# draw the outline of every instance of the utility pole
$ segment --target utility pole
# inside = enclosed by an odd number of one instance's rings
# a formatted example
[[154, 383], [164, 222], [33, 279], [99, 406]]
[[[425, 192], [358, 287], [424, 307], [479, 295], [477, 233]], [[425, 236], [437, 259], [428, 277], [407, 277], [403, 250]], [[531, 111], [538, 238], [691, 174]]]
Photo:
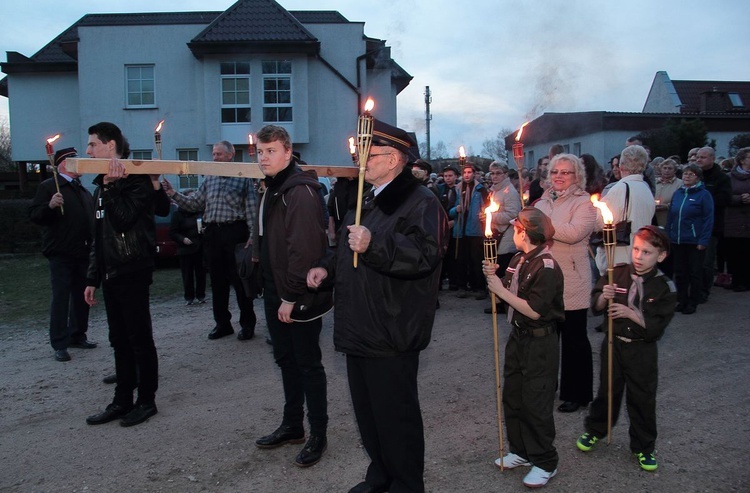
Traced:
[[425, 115], [426, 121], [426, 160], [430, 161], [430, 150], [431, 146], [430, 141], [430, 122], [432, 118], [430, 111], [430, 105], [432, 101], [430, 87], [426, 85], [425, 96], [425, 101], [426, 111]]

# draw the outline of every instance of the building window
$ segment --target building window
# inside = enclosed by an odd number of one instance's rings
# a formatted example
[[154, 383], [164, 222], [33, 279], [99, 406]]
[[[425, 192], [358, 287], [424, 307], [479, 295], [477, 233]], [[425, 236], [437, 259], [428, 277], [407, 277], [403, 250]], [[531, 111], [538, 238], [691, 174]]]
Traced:
[[536, 163], [534, 159], [534, 152], [535, 151], [532, 150], [528, 151], [528, 156], [526, 162], [530, 164], [526, 165], [524, 166], [533, 170], [536, 166]]
[[730, 101], [735, 108], [740, 108], [744, 107], [744, 105], [741, 97], [740, 94], [736, 93], [728, 93], [728, 98], [729, 96]]
[[133, 160], [151, 160], [152, 158], [152, 150], [132, 150], [131, 153], [130, 158]]
[[250, 87], [250, 66], [249, 62], [223, 62], [220, 64], [221, 78], [222, 104], [221, 111], [221, 119], [222, 123], [246, 123], [251, 122]]
[[[189, 189], [197, 189], [200, 184], [198, 175], [190, 174], [192, 175], [178, 175], [178, 187], [180, 190]], [[177, 149], [177, 156], [179, 161], [198, 161], [198, 149]]]
[[235, 147], [235, 156], [234, 154], [233, 162], [244, 162], [244, 150], [240, 148]]
[[126, 86], [127, 90], [126, 99], [126, 107], [155, 106], [155, 88], [154, 65], [128, 65], [126, 68]]
[[581, 154], [581, 143], [579, 142], [573, 144], [573, 154], [576, 156], [580, 156]]
[[292, 94], [291, 85], [292, 61], [278, 60], [280, 61], [262, 61], [263, 83], [263, 121], [268, 123], [285, 122], [293, 122]]

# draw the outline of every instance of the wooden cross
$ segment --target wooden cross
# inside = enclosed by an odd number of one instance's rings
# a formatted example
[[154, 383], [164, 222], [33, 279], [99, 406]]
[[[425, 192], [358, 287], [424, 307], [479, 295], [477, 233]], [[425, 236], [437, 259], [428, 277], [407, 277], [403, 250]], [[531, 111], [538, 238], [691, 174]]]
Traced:
[[[128, 174], [190, 175], [206, 175], [261, 179], [265, 178], [258, 163], [221, 162], [162, 160], [136, 160], [120, 159]], [[109, 159], [71, 158], [66, 158], [66, 168], [71, 171], [80, 174], [104, 174], [108, 173]], [[300, 165], [301, 170], [316, 170], [318, 177], [344, 177], [353, 178], [358, 176], [358, 167], [344, 166]]]

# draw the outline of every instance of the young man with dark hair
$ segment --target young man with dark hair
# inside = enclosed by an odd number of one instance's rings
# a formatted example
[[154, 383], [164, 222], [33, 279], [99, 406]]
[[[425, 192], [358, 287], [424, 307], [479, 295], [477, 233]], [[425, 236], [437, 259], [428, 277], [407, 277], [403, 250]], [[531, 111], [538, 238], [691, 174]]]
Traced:
[[[155, 244], [154, 212], [157, 207], [151, 178], [147, 175], [128, 175], [119, 159], [129, 156], [129, 145], [119, 128], [112, 123], [102, 122], [89, 128], [87, 154], [93, 158], [110, 159], [108, 174], [96, 176], [94, 182], [98, 187], [95, 193], [95, 231], [85, 289], [85, 300], [90, 305], [95, 304], [95, 291], [101, 285], [105, 303], [109, 328], [109, 339], [114, 351], [116, 375], [115, 397], [103, 412], [87, 417], [87, 423], [91, 425], [103, 424], [121, 418], [121, 426], [132, 426], [142, 423], [157, 413], [155, 395], [158, 385], [158, 359], [153, 337], [152, 323], [149, 307], [149, 291], [154, 266]], [[138, 396], [134, 406], [133, 393], [137, 388]]]

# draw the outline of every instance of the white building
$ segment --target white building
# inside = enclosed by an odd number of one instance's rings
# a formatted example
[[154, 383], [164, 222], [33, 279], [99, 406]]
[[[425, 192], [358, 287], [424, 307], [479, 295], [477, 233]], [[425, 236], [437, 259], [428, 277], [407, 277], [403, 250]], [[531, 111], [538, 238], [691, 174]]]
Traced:
[[[109, 120], [122, 128], [131, 145], [133, 159], [157, 159], [153, 132], [159, 121], [164, 120], [162, 159], [211, 160], [211, 145], [217, 141], [228, 140], [237, 146], [237, 161], [251, 161], [247, 153], [248, 136], [267, 124], [279, 124], [289, 130], [295, 148], [309, 164], [351, 165], [346, 138], [356, 133], [356, 118], [368, 96], [376, 101], [375, 117], [396, 125], [396, 96], [412, 79], [391, 57], [385, 42], [364, 35], [364, 22], [351, 22], [335, 11], [287, 11], [273, 0], [240, 0], [224, 12], [139, 13], [129, 14], [87, 14], [30, 58], [12, 51], [0, 66], [7, 77], [0, 82], [0, 94], [9, 98], [13, 161], [46, 163], [45, 139], [61, 133], [57, 148], [74, 146], [84, 155], [90, 124]], [[195, 186], [184, 179], [180, 186]]]

